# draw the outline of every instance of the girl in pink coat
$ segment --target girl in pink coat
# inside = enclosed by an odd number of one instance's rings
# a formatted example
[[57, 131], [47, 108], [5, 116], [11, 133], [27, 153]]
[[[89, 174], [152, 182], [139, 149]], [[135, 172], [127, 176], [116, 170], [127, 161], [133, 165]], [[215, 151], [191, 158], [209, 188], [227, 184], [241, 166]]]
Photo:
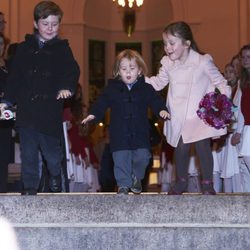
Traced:
[[161, 61], [162, 65], [157, 76], [146, 78], [146, 81], [154, 87], [158, 91], [169, 85], [167, 97], [167, 107], [172, 118], [164, 123], [164, 133], [169, 144], [175, 148], [176, 172], [177, 181], [168, 194], [181, 194], [187, 190], [187, 177], [190, 155], [190, 145], [195, 142], [196, 151], [199, 156], [202, 174], [202, 194], [215, 194], [213, 187], [213, 159], [210, 144], [210, 138], [220, 136], [226, 134], [226, 129], [216, 129], [206, 124], [198, 117], [197, 113], [199, 103], [206, 93], [213, 91], [218, 88], [222, 94], [230, 95], [230, 88], [224, 78], [215, 65], [210, 55], [207, 54], [203, 55], [199, 50], [193, 38], [192, 31], [187, 23], [181, 21], [169, 24], [164, 30], [163, 35], [164, 49], [166, 54]]

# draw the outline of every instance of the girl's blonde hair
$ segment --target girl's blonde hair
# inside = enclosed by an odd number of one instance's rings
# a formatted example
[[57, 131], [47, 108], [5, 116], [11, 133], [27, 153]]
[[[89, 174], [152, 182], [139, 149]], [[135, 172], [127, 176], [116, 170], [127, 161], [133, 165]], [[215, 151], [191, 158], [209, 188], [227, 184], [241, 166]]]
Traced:
[[145, 75], [147, 72], [147, 68], [146, 64], [143, 59], [142, 57], [137, 51], [129, 49], [126, 49], [122, 51], [117, 55], [113, 68], [113, 77], [115, 78], [119, 76], [119, 72], [121, 60], [124, 58], [126, 58], [130, 60], [133, 59], [135, 59], [136, 62], [141, 71], [141, 75]]

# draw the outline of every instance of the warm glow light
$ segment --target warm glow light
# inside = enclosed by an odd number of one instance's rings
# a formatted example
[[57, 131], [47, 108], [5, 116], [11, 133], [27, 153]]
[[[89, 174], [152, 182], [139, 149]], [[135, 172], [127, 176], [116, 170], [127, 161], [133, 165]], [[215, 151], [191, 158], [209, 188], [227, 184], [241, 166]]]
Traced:
[[98, 125], [101, 127], [105, 126], [104, 125], [101, 121]]
[[156, 155], [154, 155], [153, 160], [153, 168], [160, 168], [161, 164], [160, 159], [160, 157]]
[[150, 185], [154, 184], [158, 184], [158, 176], [156, 172], [151, 172], [149, 176], [149, 183]]
[[[138, 7], [142, 6], [144, 0], [117, 0], [118, 5], [123, 6], [121, 7], [125, 7], [127, 5], [131, 8], [133, 7], [134, 3], [135, 2], [137, 6]], [[114, 3], [116, 0], [113, 0]]]

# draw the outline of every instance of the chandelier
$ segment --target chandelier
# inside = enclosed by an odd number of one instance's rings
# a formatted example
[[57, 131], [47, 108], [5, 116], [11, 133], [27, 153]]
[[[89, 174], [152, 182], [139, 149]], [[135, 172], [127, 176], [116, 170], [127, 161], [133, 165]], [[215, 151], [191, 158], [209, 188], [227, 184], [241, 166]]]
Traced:
[[[125, 7], [127, 4], [129, 8], [132, 8], [134, 4], [134, 2], [136, 3], [137, 7], [143, 6], [142, 5], [144, 0], [117, 0], [118, 5], [123, 6], [121, 7]], [[113, 0], [114, 3], [116, 0]]]

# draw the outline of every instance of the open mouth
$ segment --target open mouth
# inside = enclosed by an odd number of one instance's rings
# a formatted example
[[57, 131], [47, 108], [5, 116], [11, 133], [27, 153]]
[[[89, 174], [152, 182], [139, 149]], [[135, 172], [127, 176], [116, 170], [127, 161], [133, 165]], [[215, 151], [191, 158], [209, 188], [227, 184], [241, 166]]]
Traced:
[[170, 56], [173, 55], [173, 52], [168, 52], [169, 57]]

